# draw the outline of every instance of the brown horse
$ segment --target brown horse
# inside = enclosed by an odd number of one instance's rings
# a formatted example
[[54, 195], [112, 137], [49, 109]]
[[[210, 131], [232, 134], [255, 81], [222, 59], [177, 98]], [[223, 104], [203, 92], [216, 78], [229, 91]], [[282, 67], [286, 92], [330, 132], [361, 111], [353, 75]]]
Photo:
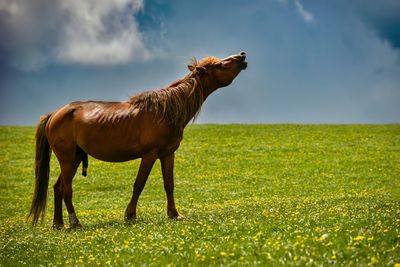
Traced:
[[33, 216], [33, 224], [37, 223], [40, 217], [43, 221], [46, 206], [49, 176], [49, 163], [52, 149], [55, 153], [60, 165], [61, 172], [54, 186], [54, 213], [53, 226], [57, 228], [63, 227], [62, 200], [64, 200], [69, 216], [70, 228], [80, 227], [72, 202], [72, 181], [78, 167], [82, 161], [82, 173], [85, 177], [88, 165], [88, 154], [100, 160], [111, 162], [122, 162], [138, 158], [142, 159], [134, 185], [132, 197], [125, 211], [125, 219], [129, 221], [136, 219], [136, 208], [139, 197], [144, 187], [153, 165], [158, 158], [161, 162], [162, 172], [167, 199], [167, 213], [170, 218], [179, 219], [180, 215], [176, 209], [173, 192], [174, 188], [173, 170], [174, 166], [174, 153], [178, 148], [182, 139], [184, 127], [192, 120], [196, 118], [205, 99], [218, 88], [228, 86], [241, 71], [247, 67], [245, 51], [223, 59], [208, 57], [198, 62], [195, 60], [188, 66], [190, 73], [182, 79], [176, 81], [166, 88], [156, 91], [143, 92], [130, 98], [127, 102], [113, 102], [85, 101], [73, 102], [50, 114], [42, 116], [36, 130], [36, 151], [35, 186], [31, 209], [28, 218]]

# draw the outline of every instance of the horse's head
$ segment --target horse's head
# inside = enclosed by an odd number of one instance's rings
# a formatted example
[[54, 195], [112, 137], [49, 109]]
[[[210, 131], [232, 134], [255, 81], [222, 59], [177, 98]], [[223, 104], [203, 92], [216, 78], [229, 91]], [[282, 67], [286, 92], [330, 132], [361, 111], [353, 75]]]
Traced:
[[214, 57], [209, 57], [205, 58], [198, 62], [194, 61], [192, 64], [188, 65], [189, 70], [194, 74], [192, 75], [198, 75], [203, 82], [205, 87], [212, 91], [208, 92], [210, 93], [218, 88], [228, 86], [234, 79], [239, 73], [247, 67], [246, 56], [246, 52], [240, 52], [240, 53], [221, 59]]

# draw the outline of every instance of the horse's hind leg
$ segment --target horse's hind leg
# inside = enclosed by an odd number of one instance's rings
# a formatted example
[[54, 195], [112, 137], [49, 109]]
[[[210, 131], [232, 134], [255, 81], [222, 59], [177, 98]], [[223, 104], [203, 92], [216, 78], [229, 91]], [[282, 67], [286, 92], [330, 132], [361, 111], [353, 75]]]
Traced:
[[70, 227], [73, 228], [81, 227], [81, 225], [75, 213], [75, 211], [74, 207], [72, 203], [72, 181], [80, 162], [80, 160], [76, 158], [73, 162], [60, 162], [62, 181], [62, 191], [63, 189], [62, 195], [69, 215], [69, 219]]
[[53, 190], [54, 188], [54, 212], [53, 227], [57, 229], [59, 229], [63, 228], [63, 223], [62, 204], [62, 199], [63, 195], [62, 190], [62, 182], [61, 173], [57, 181], [54, 185]]

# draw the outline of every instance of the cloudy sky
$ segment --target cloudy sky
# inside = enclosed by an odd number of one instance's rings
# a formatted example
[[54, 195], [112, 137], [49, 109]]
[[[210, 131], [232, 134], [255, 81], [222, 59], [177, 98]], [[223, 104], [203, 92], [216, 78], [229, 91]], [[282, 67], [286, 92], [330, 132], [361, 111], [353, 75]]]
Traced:
[[187, 74], [186, 66], [191, 57], [201, 58], [208, 55], [224, 57], [243, 50], [247, 52], [249, 66], [229, 87], [221, 89], [208, 98], [197, 121], [203, 123], [400, 123], [400, 0], [335, 0], [207, 0], [203, 1], [135, 0], [31, 0], [1, 0], [0, 5], [0, 125], [35, 125], [40, 115], [51, 111], [73, 100], [101, 100], [124, 101], [131, 95], [144, 90], [160, 88]]

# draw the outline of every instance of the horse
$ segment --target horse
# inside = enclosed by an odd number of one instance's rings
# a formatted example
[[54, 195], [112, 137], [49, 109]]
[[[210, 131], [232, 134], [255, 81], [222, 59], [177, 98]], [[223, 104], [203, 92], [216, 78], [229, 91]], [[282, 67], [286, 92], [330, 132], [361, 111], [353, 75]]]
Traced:
[[81, 227], [72, 202], [72, 182], [78, 168], [82, 161], [82, 175], [86, 177], [88, 165], [88, 155], [100, 160], [108, 162], [122, 162], [141, 158], [140, 166], [133, 187], [132, 196], [123, 216], [128, 221], [136, 221], [136, 209], [138, 200], [153, 166], [157, 159], [161, 161], [162, 174], [167, 200], [167, 216], [172, 219], [181, 219], [182, 217], [175, 207], [174, 192], [174, 164], [175, 152], [178, 148], [183, 137], [183, 130], [188, 123], [195, 120], [199, 113], [202, 105], [209, 95], [219, 88], [229, 86], [239, 73], [247, 67], [245, 51], [240, 53], [221, 59], [214, 57], [207, 57], [199, 61], [193, 60], [188, 66], [189, 74], [161, 90], [146, 91], [130, 97], [126, 102], [82, 101], [72, 102], [51, 113], [41, 116], [36, 129], [35, 185], [32, 203], [28, 217], [35, 226], [39, 220], [43, 223], [47, 200], [51, 152], [53, 151], [59, 163], [61, 172], [53, 187], [54, 193], [54, 210], [53, 227], [59, 229], [64, 227], [62, 210], [64, 202], [69, 215], [69, 222], [70, 228]]

